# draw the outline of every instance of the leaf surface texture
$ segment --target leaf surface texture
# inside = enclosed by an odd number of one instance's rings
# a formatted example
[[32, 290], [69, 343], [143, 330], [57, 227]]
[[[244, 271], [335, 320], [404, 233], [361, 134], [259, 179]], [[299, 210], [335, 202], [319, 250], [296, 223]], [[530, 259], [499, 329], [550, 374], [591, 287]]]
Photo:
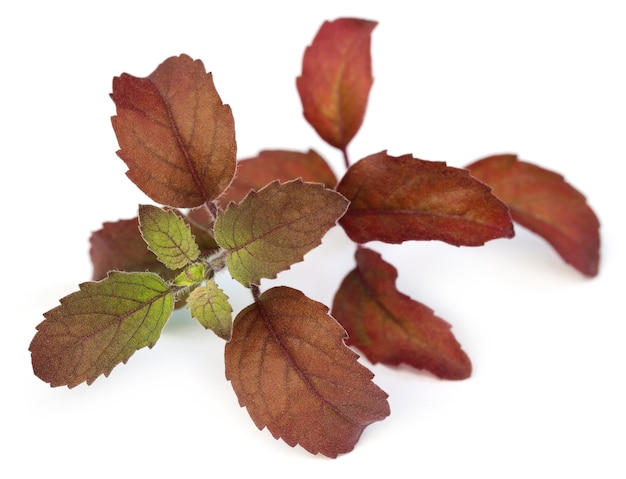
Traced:
[[515, 155], [506, 154], [487, 157], [468, 166], [472, 174], [491, 186], [495, 194], [508, 204], [514, 221], [534, 232], [546, 240], [564, 260], [583, 274], [592, 277], [598, 274], [600, 258], [600, 223], [596, 215], [587, 202], [585, 196], [567, 182], [560, 174], [518, 159]]
[[39, 324], [30, 346], [33, 368], [36, 375], [52, 386], [66, 385], [72, 387], [86, 381], [90, 385], [100, 374], [107, 376], [116, 365], [127, 361], [135, 351], [146, 346], [151, 347], [155, 344], [174, 307], [174, 299], [167, 284], [154, 273], [131, 273], [113, 272], [103, 281], [82, 283], [78, 291], [61, 299], [60, 305], [44, 314], [45, 320]]
[[275, 180], [285, 182], [299, 178], [306, 182], [317, 182], [322, 183], [329, 188], [334, 188], [337, 183], [337, 178], [325, 160], [315, 151], [302, 152], [287, 150], [264, 150], [254, 157], [238, 160], [236, 175], [230, 186], [219, 199], [221, 205], [226, 205], [231, 201], [238, 202], [242, 200], [251, 189], [258, 190]]
[[193, 60], [187, 55], [169, 58], [145, 79], [126, 74], [114, 78], [112, 97], [118, 113], [111, 119], [120, 148], [118, 154], [129, 168], [127, 175], [150, 198], [163, 205], [185, 208], [195, 207], [213, 200], [227, 188], [235, 172], [236, 156], [236, 143], [233, 117], [229, 106], [223, 104], [213, 82], [212, 75], [206, 72], [202, 62]]
[[369, 94], [373, 81], [370, 50], [371, 42], [371, 34], [377, 22], [351, 18], [341, 18], [334, 21], [324, 23], [316, 35], [311, 45], [306, 48], [303, 59], [302, 72], [296, 83], [303, 107], [303, 113], [307, 121], [326, 142], [335, 147], [344, 150], [360, 128], [365, 114]]
[[240, 404], [246, 408], [259, 429], [267, 427], [275, 438], [281, 438], [291, 446], [299, 444], [309, 452], [334, 457], [352, 450], [365, 427], [384, 418], [390, 413], [386, 394], [372, 382], [373, 374], [357, 361], [358, 356], [345, 345], [346, 332], [328, 313], [327, 307], [306, 297], [299, 291], [285, 287], [277, 287], [269, 290], [261, 295], [258, 302], [246, 308], [238, 314], [233, 327], [233, 335], [225, 350], [226, 373], [239, 399]]
[[409, 240], [439, 240], [457, 246], [479, 246], [490, 240], [514, 235], [513, 226], [507, 206], [493, 194], [488, 186], [470, 176], [467, 170], [450, 167], [444, 163], [421, 160], [408, 155], [393, 158], [384, 151], [364, 158], [350, 167], [336, 189], [352, 202], [348, 211], [339, 222], [352, 240], [361, 243], [377, 240], [389, 243], [399, 243]]
[[[172, 279], [176, 274], [159, 261], [154, 253], [150, 251], [140, 232], [138, 217], [130, 219], [125, 219], [112, 222], [105, 222], [100, 229], [92, 233], [90, 237], [90, 256], [93, 267], [93, 280], [97, 281], [105, 278], [110, 271], [116, 270], [130, 272], [136, 272], [149, 271], [157, 273], [167, 279]], [[190, 227], [193, 235], [200, 248], [202, 254], [208, 254], [216, 249], [217, 245], [211, 234], [191, 220], [191, 215], [196, 216], [201, 214], [194, 211], [190, 212], [190, 217], [180, 215]], [[203, 217], [198, 220], [203, 223], [207, 218]]]
[[396, 285], [397, 271], [393, 266], [383, 260], [380, 254], [367, 248], [360, 247], [355, 254], [357, 265], [344, 279], [335, 296], [332, 314], [348, 332], [348, 343], [360, 349], [372, 363], [383, 363], [389, 365], [405, 364], [428, 371], [443, 379], [465, 379], [471, 375], [471, 362], [452, 333], [448, 323], [435, 315], [431, 309], [397, 290]]
[[200, 254], [200, 250], [191, 232], [189, 225], [175, 212], [151, 205], [139, 205], [139, 225], [142, 236], [149, 248], [166, 267], [172, 270], [181, 269], [196, 259]]
[[203, 285], [199, 286], [193, 290], [189, 296], [187, 304], [192, 316], [204, 327], [213, 331], [216, 335], [225, 340], [230, 340], [232, 332], [232, 308], [229, 302], [228, 297], [217, 285], [214, 280], [210, 279]]
[[228, 251], [227, 265], [232, 277], [246, 286], [250, 284], [259, 284], [261, 278], [275, 278], [278, 273], [289, 268], [293, 264], [302, 260], [304, 254], [320, 244], [324, 235], [346, 211], [348, 204], [345, 198], [336, 192], [317, 183], [306, 183], [298, 179], [281, 184], [276, 180], [257, 192], [252, 190], [239, 204], [231, 203], [227, 209], [218, 216], [215, 223], [215, 238], [219, 245]]

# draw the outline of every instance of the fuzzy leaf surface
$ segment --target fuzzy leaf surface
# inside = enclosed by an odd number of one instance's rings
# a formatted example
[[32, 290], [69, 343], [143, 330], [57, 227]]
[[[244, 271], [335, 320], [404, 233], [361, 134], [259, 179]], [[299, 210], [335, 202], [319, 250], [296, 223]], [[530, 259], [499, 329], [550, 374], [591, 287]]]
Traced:
[[444, 163], [421, 160], [408, 155], [393, 158], [384, 151], [364, 158], [350, 167], [336, 189], [351, 202], [348, 212], [341, 218], [340, 223], [352, 240], [361, 243], [377, 240], [389, 243], [399, 243], [409, 240], [438, 240], [457, 246], [478, 246], [497, 238], [511, 238], [514, 234], [513, 226], [507, 206], [492, 193], [489, 187], [471, 176], [467, 170], [450, 167]]
[[174, 285], [179, 286], [195, 286], [204, 281], [207, 272], [206, 269], [205, 263], [201, 261], [194, 263], [187, 266], [182, 272], [178, 274], [173, 283]]
[[506, 154], [487, 157], [468, 166], [472, 175], [490, 185], [497, 196], [507, 203], [511, 210], [513, 220], [542, 237], [550, 244], [566, 263], [571, 265], [584, 275], [592, 277], [598, 275], [600, 256], [600, 223], [594, 212], [587, 203], [585, 196], [568, 183], [560, 174], [518, 159], [516, 155]]
[[[90, 256], [93, 268], [93, 280], [97, 281], [105, 278], [110, 271], [116, 271], [136, 272], [149, 271], [154, 272], [168, 279], [174, 278], [176, 274], [167, 268], [164, 264], [157, 260], [156, 255], [149, 250], [140, 233], [138, 217], [130, 219], [125, 219], [112, 222], [105, 222], [100, 229], [92, 233], [90, 237]], [[216, 249], [217, 245], [211, 235], [205, 230], [197, 226], [185, 216], [180, 216], [190, 225], [192, 233], [200, 247], [201, 254], [207, 254]]]
[[258, 190], [274, 180], [285, 182], [299, 178], [307, 182], [317, 182], [322, 183], [329, 188], [334, 188], [337, 183], [337, 178], [327, 162], [315, 151], [302, 152], [286, 150], [266, 150], [261, 152], [255, 157], [238, 160], [236, 175], [230, 186], [218, 200], [222, 205], [226, 205], [231, 201], [240, 202], [251, 189]]
[[154, 273], [131, 273], [113, 272], [103, 281], [83, 283], [78, 291], [60, 299], [60, 305], [44, 314], [45, 320], [37, 326], [37, 331], [30, 345], [33, 370], [38, 377], [53, 386], [66, 385], [71, 388], [83, 382], [90, 384], [100, 375], [108, 376], [112, 369], [121, 362], [126, 362], [135, 351], [146, 346], [151, 348], [159, 338], [162, 329], [172, 312], [174, 305], [174, 298], [167, 284]]
[[252, 190], [239, 204], [231, 203], [226, 210], [217, 217], [214, 229], [216, 242], [228, 252], [227, 265], [232, 277], [246, 286], [250, 284], [259, 284], [261, 278], [275, 278], [277, 274], [303, 259], [304, 254], [320, 244], [324, 235], [346, 211], [348, 203], [344, 197], [318, 183], [306, 183], [299, 179], [281, 184], [276, 180], [257, 192]]
[[188, 224], [175, 212], [151, 205], [139, 205], [139, 226], [141, 234], [148, 247], [167, 268], [174, 270], [182, 268], [198, 258], [200, 251], [191, 232]]
[[303, 113], [306, 119], [322, 139], [334, 147], [344, 150], [360, 128], [365, 114], [369, 94], [373, 81], [371, 62], [371, 34], [377, 23], [371, 21], [352, 18], [341, 18], [334, 21], [327, 21], [321, 27], [310, 46], [306, 48], [303, 59], [302, 72], [296, 81], [303, 108]]
[[286, 287], [277, 287], [264, 292], [257, 301], [240, 312], [234, 322], [232, 339], [225, 347], [226, 376], [231, 382], [241, 405], [246, 408], [259, 430], [267, 427], [275, 438], [281, 438], [292, 447], [299, 444], [309, 452], [334, 457], [352, 450], [365, 427], [388, 416], [390, 412], [386, 393], [372, 382], [373, 374], [357, 361], [358, 356], [345, 345], [346, 332], [328, 313], [327, 307], [306, 297], [299, 291]]
[[211, 330], [218, 336], [226, 341], [230, 340], [232, 332], [232, 308], [229, 302], [229, 298], [218, 286], [213, 279], [209, 279], [205, 285], [199, 286], [191, 292], [188, 298], [187, 303], [192, 316], [205, 328]]
[[148, 248], [140, 233], [138, 217], [130, 219], [125, 219], [113, 222], [105, 222], [100, 230], [93, 232], [90, 238], [90, 255], [93, 268], [93, 274], [92, 279], [96, 281], [106, 278], [108, 273], [115, 270], [131, 272], [136, 272], [148, 270], [162, 275], [169, 271]]
[[470, 360], [453, 335], [449, 324], [435, 315], [431, 309], [397, 290], [396, 286], [397, 272], [393, 266], [383, 260], [379, 253], [360, 247], [355, 254], [357, 265], [344, 279], [334, 298], [332, 314], [348, 332], [348, 343], [360, 349], [371, 362], [391, 365], [406, 364], [415, 368], [426, 370], [443, 379], [459, 380], [469, 377], [472, 369]]
[[111, 119], [120, 148], [118, 154], [128, 167], [127, 176], [146, 194], [157, 203], [174, 207], [191, 208], [213, 200], [227, 188], [234, 174], [236, 159], [236, 143], [233, 117], [229, 106], [223, 104], [213, 82], [212, 75], [206, 72], [202, 62], [192, 60], [187, 54], [166, 59], [149, 77], [140, 78], [126, 74], [114, 78], [112, 97], [118, 113]]

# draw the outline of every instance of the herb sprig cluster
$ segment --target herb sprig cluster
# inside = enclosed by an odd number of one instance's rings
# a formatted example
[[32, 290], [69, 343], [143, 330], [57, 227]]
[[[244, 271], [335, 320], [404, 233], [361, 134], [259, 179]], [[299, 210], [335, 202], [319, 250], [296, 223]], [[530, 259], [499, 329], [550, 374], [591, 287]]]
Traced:
[[[396, 289], [397, 270], [366, 244], [376, 240], [397, 245], [406, 241], [440, 241], [456, 246], [479, 246], [496, 239], [514, 237], [514, 222], [524, 226], [547, 240], [563, 260], [589, 278], [598, 274], [600, 244], [599, 221], [582, 195], [558, 174], [508, 154], [485, 157], [461, 169], [407, 155], [395, 157], [382, 150], [353, 162], [347, 150], [363, 121], [373, 80], [370, 48], [375, 22], [350, 17], [324, 23], [304, 53], [301, 75], [295, 80], [305, 118], [322, 140], [339, 150], [346, 169], [340, 179], [316, 151], [266, 150], [252, 158], [238, 159], [232, 109], [223, 103], [204, 64], [185, 55], [168, 58], [145, 79], [126, 74], [114, 78], [111, 97], [117, 109], [112, 122], [129, 178], [157, 204], [139, 205], [137, 218], [106, 223], [90, 237], [94, 277], [45, 314], [30, 345], [34, 374], [52, 386], [88, 385], [126, 361], [140, 348], [154, 346], [175, 308], [187, 307], [192, 318], [225, 340], [225, 372], [242, 406], [246, 407], [255, 424], [291, 445], [331, 457], [351, 451], [367, 425], [389, 416], [388, 395], [373, 382], [373, 373], [358, 361], [357, 349], [372, 363], [405, 364], [451, 381], [470, 377], [472, 363], [445, 321], [431, 309]], [[263, 290], [263, 279], [272, 279], [298, 262], [334, 227], [341, 227], [354, 243], [354, 267], [342, 280], [331, 305], [325, 305], [286, 285]], [[228, 274], [251, 291], [251, 304], [235, 314], [219, 282], [220, 274]]]

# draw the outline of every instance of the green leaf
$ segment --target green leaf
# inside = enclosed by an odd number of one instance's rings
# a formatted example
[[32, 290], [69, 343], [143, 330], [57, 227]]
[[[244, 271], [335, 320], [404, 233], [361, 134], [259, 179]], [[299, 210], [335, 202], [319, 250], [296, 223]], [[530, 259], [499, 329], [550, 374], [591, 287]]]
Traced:
[[174, 279], [174, 284], [178, 286], [191, 286], [199, 283], [203, 281], [206, 273], [206, 268], [203, 262], [198, 262], [190, 265]]
[[[90, 256], [93, 267], [93, 275], [91, 279], [97, 281], [106, 278], [108, 272], [113, 271], [139, 272], [150, 271], [158, 274], [167, 280], [172, 279], [180, 272], [171, 270], [158, 260], [152, 251], [150, 251], [139, 230], [138, 217], [130, 219], [125, 219], [112, 222], [105, 222], [100, 229], [92, 233], [90, 239]], [[218, 248], [212, 235], [212, 229], [213, 219], [208, 224], [206, 215], [198, 210], [192, 210], [187, 215], [183, 215], [178, 211], [179, 216], [189, 225], [196, 242], [199, 246], [201, 255], [210, 255]]]
[[151, 205], [139, 205], [139, 227], [142, 235], [150, 250], [156, 254], [158, 260], [172, 270], [184, 267], [199, 257], [200, 251], [197, 245], [188, 225], [175, 212]]
[[229, 302], [229, 298], [217, 285], [213, 279], [207, 281], [206, 285], [200, 286], [193, 290], [189, 296], [187, 304], [192, 316], [204, 327], [211, 330], [222, 339], [230, 340], [232, 332], [232, 308]]
[[149, 271], [156, 273], [167, 279], [175, 273], [165, 267], [148, 248], [140, 233], [138, 225], [138, 217], [130, 219], [123, 219], [112, 222], [105, 222], [100, 229], [92, 233], [90, 239], [90, 256], [93, 267], [92, 281], [98, 281], [106, 278], [109, 272], [116, 271], [136, 272]]
[[214, 230], [217, 243], [228, 252], [227, 265], [232, 277], [246, 286], [259, 283], [262, 278], [275, 278], [277, 274], [303, 259], [303, 255], [321, 243], [321, 239], [345, 212], [349, 203], [342, 195], [317, 183], [307, 183], [299, 179], [281, 184], [276, 180], [257, 192], [253, 190], [239, 204], [231, 203], [227, 209], [217, 217]]
[[80, 285], [80, 290], [60, 300], [60, 305], [44, 314], [45, 320], [37, 326], [37, 332], [30, 345], [34, 373], [41, 379], [55, 387], [65, 385], [72, 387], [86, 381], [89, 385], [101, 374], [108, 376], [112, 369], [121, 362], [126, 362], [135, 351], [146, 346], [151, 348], [157, 341], [163, 327], [173, 311], [174, 297], [165, 281], [153, 273], [133, 273], [113, 272], [104, 280], [97, 282], [88, 282]]

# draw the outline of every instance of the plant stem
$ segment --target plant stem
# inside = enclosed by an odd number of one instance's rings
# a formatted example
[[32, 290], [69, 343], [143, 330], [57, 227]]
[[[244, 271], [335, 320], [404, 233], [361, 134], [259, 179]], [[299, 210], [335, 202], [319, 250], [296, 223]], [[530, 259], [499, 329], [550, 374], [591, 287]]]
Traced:
[[250, 284], [250, 289], [255, 303], [257, 303], [259, 302], [260, 292], [259, 286], [255, 284]]
[[227, 250], [221, 249], [207, 259], [206, 259], [205, 263], [214, 274], [224, 268], [226, 265]]
[[213, 219], [217, 219], [218, 209], [215, 203], [211, 201], [210, 201], [205, 202], [205, 203], [209, 212], [211, 215]]
[[347, 148], [343, 148], [342, 151], [343, 156], [344, 164], [347, 170], [350, 166], [350, 163], [349, 158], [347, 152]]

